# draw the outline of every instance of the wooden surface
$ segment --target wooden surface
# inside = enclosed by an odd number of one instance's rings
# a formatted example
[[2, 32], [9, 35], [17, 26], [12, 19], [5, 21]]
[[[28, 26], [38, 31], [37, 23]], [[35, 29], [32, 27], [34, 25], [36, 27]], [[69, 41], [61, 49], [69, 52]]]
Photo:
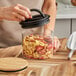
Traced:
[[28, 66], [28, 63], [25, 59], [13, 57], [9, 57], [5, 58], [0, 58], [0, 70], [7, 71], [16, 71], [24, 68]]
[[[76, 60], [75, 62], [76, 58], [76, 54], [74, 54], [71, 60], [67, 60], [67, 58], [69, 51], [59, 51], [53, 54], [55, 55], [50, 59], [46, 60], [34, 60], [26, 59], [28, 62], [29, 63], [28, 68], [23, 71], [15, 73], [4, 73], [0, 72], [0, 76], [76, 76]], [[12, 57], [10, 56], [14, 57], [18, 55], [22, 47], [20, 46], [14, 46], [12, 47], [7, 48], [3, 49], [0, 49], [0, 57]], [[20, 55], [19, 57], [21, 57]]]

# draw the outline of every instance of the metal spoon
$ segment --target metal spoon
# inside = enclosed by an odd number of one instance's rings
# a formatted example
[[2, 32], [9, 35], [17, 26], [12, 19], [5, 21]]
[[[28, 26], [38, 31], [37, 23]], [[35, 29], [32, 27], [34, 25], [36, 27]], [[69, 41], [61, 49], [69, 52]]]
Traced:
[[73, 54], [76, 49], [76, 32], [73, 32], [70, 36], [67, 42], [67, 47], [71, 50], [68, 56], [68, 59], [72, 59], [71, 58]]

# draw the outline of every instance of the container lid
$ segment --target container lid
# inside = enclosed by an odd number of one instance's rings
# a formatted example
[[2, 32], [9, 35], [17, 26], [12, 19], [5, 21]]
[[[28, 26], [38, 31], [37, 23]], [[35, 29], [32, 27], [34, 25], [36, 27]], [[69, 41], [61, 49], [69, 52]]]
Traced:
[[25, 60], [21, 58], [9, 57], [5, 58], [0, 58], [0, 72], [16, 72], [21, 71], [27, 68], [28, 64], [29, 63]]
[[49, 18], [50, 16], [46, 14], [43, 14], [40, 10], [36, 9], [31, 9], [31, 13], [33, 11], [35, 11], [41, 14], [32, 16], [32, 18], [30, 19], [26, 19], [25, 21], [21, 21], [20, 23], [22, 28], [26, 28], [24, 29], [29, 28], [33, 28], [42, 26], [46, 24], [50, 21]]

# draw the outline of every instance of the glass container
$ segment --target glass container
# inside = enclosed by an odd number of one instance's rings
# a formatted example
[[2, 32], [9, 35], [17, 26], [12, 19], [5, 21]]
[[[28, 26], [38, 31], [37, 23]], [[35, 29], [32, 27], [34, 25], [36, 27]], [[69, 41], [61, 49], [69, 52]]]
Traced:
[[23, 55], [25, 58], [34, 59], [44, 59], [51, 58], [53, 54], [53, 37], [52, 37], [50, 32], [50, 36], [46, 36], [46, 38], [43, 34], [44, 30], [42, 33], [40, 31], [33, 33], [34, 32], [26, 33], [26, 30], [30, 29], [29, 28], [33, 30], [35, 29], [36, 31], [37, 28], [41, 28], [40, 29], [44, 27], [46, 23], [47, 24], [49, 21], [49, 15], [44, 14], [40, 11], [36, 9], [31, 10], [34, 11], [36, 11], [40, 13], [39, 15], [36, 15], [31, 18], [33, 19], [29, 19], [24, 22], [19, 23], [23, 26], [21, 27], [25, 30], [22, 32], [22, 43], [23, 51]]

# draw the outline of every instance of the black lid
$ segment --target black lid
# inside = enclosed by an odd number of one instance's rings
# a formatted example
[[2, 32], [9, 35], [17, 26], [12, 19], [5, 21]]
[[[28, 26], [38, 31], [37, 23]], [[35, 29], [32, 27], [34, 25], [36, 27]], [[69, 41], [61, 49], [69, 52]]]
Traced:
[[21, 21], [20, 23], [22, 28], [26, 28], [24, 29], [29, 28], [33, 28], [42, 26], [46, 24], [50, 21], [49, 18], [50, 16], [46, 14], [44, 14], [40, 11], [37, 9], [31, 9], [31, 11], [36, 11], [40, 13], [39, 15], [35, 15], [31, 17], [33, 18], [29, 19], [24, 20], [26, 21]]

